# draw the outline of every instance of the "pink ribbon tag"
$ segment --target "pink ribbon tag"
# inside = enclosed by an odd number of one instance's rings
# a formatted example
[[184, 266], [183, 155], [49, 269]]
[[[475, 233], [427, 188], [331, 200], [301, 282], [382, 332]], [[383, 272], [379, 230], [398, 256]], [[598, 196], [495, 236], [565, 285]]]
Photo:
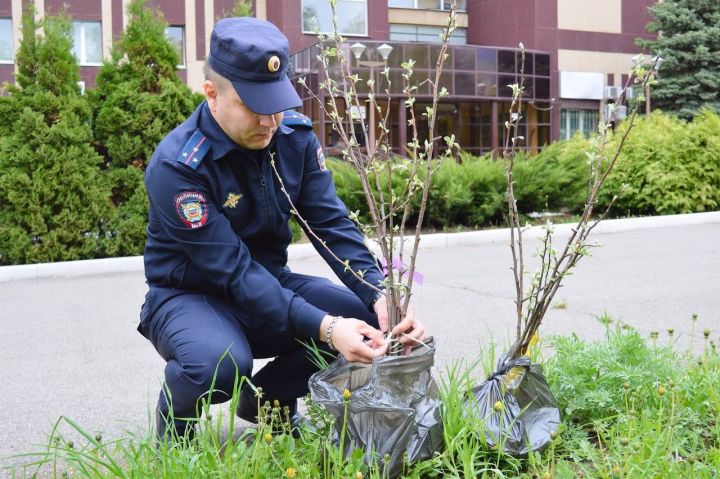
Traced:
[[[393, 268], [399, 272], [401, 276], [407, 271], [407, 266], [398, 259], [394, 257], [393, 262]], [[414, 282], [421, 286], [423, 285], [424, 281], [424, 276], [420, 271], [414, 270], [412, 277]], [[383, 273], [387, 275], [387, 261], [385, 257], [381, 257], [381, 264], [383, 269]]]

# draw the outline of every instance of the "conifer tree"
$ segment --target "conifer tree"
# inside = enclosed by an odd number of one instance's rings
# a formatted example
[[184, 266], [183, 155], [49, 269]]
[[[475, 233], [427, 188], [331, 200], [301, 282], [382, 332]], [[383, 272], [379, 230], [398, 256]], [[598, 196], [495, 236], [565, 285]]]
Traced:
[[650, 10], [655, 18], [648, 26], [649, 31], [658, 33], [657, 40], [637, 40], [640, 46], [650, 49], [654, 55], [660, 55], [663, 60], [659, 73], [657, 83], [651, 86], [650, 95], [653, 106], [687, 119], [693, 118], [704, 106], [720, 112], [720, 0], [675, 0], [656, 3]]
[[165, 35], [166, 23], [159, 12], [148, 9], [146, 0], [134, 0], [127, 5], [128, 24], [121, 38], [113, 47], [111, 59], [102, 66], [97, 78], [97, 88], [89, 92], [94, 112], [94, 132], [98, 150], [105, 156], [105, 164], [113, 189], [113, 202], [116, 206], [118, 215], [114, 226], [117, 240], [114, 244], [113, 254], [141, 254], [145, 239], [145, 228], [147, 217], [147, 201], [143, 183], [143, 171], [158, 143], [191, 113], [202, 97], [194, 93], [177, 77], [176, 68], [180, 61], [178, 54]]
[[79, 79], [77, 63], [72, 53], [72, 39], [70, 21], [60, 17], [48, 17], [40, 22], [35, 21], [33, 9], [29, 8], [23, 16], [23, 35], [17, 57], [18, 72], [17, 85], [7, 87], [10, 95], [0, 98], [0, 198], [0, 264], [14, 264], [90, 258], [103, 255], [106, 237], [105, 228], [110, 218], [109, 191], [104, 185], [99, 168], [102, 159], [91, 146], [90, 109], [85, 98], [81, 96], [77, 84]]

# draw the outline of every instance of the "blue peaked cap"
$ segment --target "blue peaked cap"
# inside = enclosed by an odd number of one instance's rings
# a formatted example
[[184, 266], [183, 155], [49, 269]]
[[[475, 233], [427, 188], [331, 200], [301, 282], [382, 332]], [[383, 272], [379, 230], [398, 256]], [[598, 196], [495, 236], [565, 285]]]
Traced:
[[272, 114], [301, 106], [302, 102], [287, 76], [289, 59], [287, 38], [276, 26], [269, 22], [251, 17], [224, 18], [216, 23], [211, 35], [208, 63], [211, 68], [231, 82], [243, 102], [254, 112], [260, 114]]

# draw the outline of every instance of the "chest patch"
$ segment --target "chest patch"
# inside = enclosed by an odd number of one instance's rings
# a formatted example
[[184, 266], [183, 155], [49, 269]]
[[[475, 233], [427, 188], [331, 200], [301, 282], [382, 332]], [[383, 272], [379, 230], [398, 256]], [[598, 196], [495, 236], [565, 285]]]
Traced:
[[206, 224], [208, 216], [208, 206], [204, 195], [199, 192], [184, 192], [175, 196], [174, 200], [177, 213], [185, 225], [190, 228], [199, 228]]

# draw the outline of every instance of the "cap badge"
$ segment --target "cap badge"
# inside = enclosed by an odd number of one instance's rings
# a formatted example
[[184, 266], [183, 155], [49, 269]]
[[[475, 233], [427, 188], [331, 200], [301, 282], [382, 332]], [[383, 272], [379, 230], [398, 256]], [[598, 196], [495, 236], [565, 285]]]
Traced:
[[277, 72], [280, 68], [280, 64], [281, 64], [279, 57], [275, 55], [272, 55], [268, 61], [268, 70], [273, 73]]

